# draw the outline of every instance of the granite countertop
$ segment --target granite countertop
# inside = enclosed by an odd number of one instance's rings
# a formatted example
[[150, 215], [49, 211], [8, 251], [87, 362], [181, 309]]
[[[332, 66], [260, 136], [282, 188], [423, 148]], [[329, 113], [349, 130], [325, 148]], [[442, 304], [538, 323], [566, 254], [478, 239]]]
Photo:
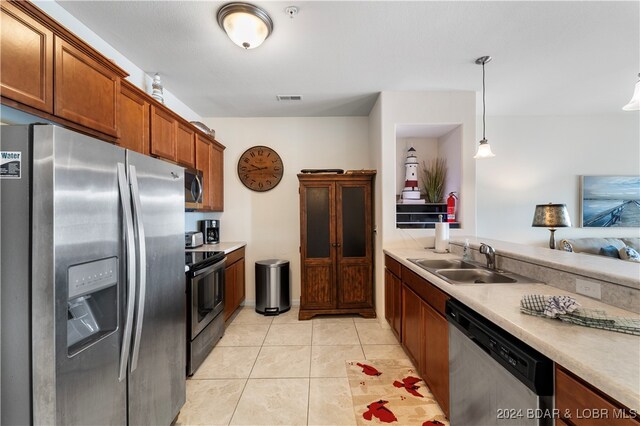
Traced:
[[507, 284], [480, 284], [458, 285], [450, 284], [407, 260], [411, 258], [424, 258], [443, 259], [460, 257], [450, 254], [435, 254], [433, 250], [409, 248], [388, 248], [383, 251], [442, 290], [575, 374], [631, 409], [640, 410], [640, 337], [616, 332], [583, 327], [549, 319], [522, 314], [519, 310], [519, 304], [522, 296], [528, 294], [569, 295], [577, 300], [583, 307], [604, 309], [609, 315], [640, 318], [638, 314], [614, 307], [578, 294], [572, 293], [538, 282]]
[[218, 251], [222, 251], [226, 254], [246, 246], [246, 242], [222, 242], [214, 244], [205, 244], [201, 246], [194, 248], [190, 249], [186, 249], [187, 252], [192, 251], [199, 252]]

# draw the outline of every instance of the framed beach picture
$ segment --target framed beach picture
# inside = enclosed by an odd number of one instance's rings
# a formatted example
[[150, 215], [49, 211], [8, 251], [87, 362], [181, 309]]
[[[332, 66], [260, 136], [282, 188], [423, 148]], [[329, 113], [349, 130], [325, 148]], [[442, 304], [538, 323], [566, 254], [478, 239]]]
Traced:
[[640, 227], [640, 176], [581, 176], [581, 227]]

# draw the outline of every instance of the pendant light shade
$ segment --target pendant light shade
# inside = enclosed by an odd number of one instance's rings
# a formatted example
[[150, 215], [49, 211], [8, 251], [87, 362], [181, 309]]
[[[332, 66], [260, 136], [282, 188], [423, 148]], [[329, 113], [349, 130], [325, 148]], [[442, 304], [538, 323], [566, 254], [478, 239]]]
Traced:
[[273, 29], [273, 23], [266, 11], [252, 4], [235, 2], [237, 3], [229, 3], [223, 6], [218, 10], [217, 17], [218, 23], [221, 27], [235, 44], [245, 49], [252, 49], [260, 46], [271, 33]]
[[[635, 111], [640, 110], [640, 79], [636, 82], [633, 95], [631, 99], [628, 103], [628, 104], [622, 107], [623, 110], [628, 111]], [[640, 78], [640, 74], [637, 76]]]
[[476, 64], [482, 65], [482, 84], [483, 90], [482, 94], [483, 112], [483, 137], [479, 144], [478, 149], [474, 158], [477, 159], [490, 158], [495, 156], [491, 150], [490, 144], [486, 138], [485, 134], [486, 122], [486, 114], [485, 91], [485, 64], [491, 61], [492, 58], [489, 56], [483, 56], [475, 60]]
[[479, 159], [495, 157], [495, 155], [491, 150], [491, 149], [490, 145], [486, 139], [484, 139], [480, 141], [476, 154], [474, 157], [475, 159]]

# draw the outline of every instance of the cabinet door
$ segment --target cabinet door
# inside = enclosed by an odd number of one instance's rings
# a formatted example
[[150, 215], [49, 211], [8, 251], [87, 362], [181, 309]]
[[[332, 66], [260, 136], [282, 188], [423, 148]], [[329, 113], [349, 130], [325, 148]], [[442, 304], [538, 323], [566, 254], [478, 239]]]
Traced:
[[334, 263], [336, 250], [334, 221], [335, 215], [334, 197], [335, 185], [330, 182], [314, 182], [312, 183], [301, 183], [300, 191], [301, 211], [301, 243], [302, 273], [301, 308], [330, 309], [336, 307], [336, 292]]
[[150, 116], [151, 116], [150, 153], [155, 156], [176, 162], [176, 155], [177, 121], [174, 116], [154, 105], [151, 105]]
[[400, 279], [393, 274], [389, 269], [385, 269], [385, 317], [396, 337], [401, 341], [401, 305], [402, 307], [401, 283]]
[[429, 387], [446, 416], [449, 417], [449, 370], [448, 347], [448, 324], [446, 319], [427, 303], [422, 303], [422, 317], [424, 333], [424, 337], [423, 358], [424, 366], [422, 370], [423, 378]]
[[422, 313], [421, 315], [423, 301], [412, 291], [403, 284], [402, 291], [402, 345], [407, 351], [412, 358], [412, 360], [419, 371], [424, 371], [422, 367], [423, 328]]
[[236, 307], [234, 303], [235, 302], [236, 272], [236, 264], [232, 264], [225, 269], [225, 293], [224, 308], [223, 312], [225, 321], [232, 315]]
[[53, 33], [48, 29], [10, 3], [3, 1], [1, 5], [0, 38], [0, 94], [5, 97], [48, 113], [53, 113], [53, 56], [54, 50]]
[[149, 115], [150, 105], [146, 98], [146, 95], [137, 88], [129, 87], [128, 83], [123, 83], [121, 87], [119, 123], [120, 135], [118, 142], [118, 146], [144, 154], [149, 154]]
[[336, 187], [336, 228], [338, 308], [356, 308], [369, 307], [373, 306], [372, 283], [372, 266], [371, 186], [368, 182], [359, 183], [337, 182]]
[[212, 211], [224, 211], [224, 147], [216, 142], [211, 143], [210, 156], [210, 177], [209, 181], [210, 185], [210, 207]]
[[54, 113], [58, 116], [103, 133], [118, 137], [118, 110], [120, 91], [120, 78], [110, 70], [59, 37], [54, 37], [55, 49], [55, 92]]
[[188, 167], [193, 168], [195, 167], [195, 131], [187, 124], [182, 122], [178, 122], [177, 129], [177, 135], [176, 142], [177, 146], [176, 151], [176, 157], [178, 164]]
[[234, 264], [235, 268], [235, 287], [234, 292], [235, 298], [235, 307], [238, 307], [244, 301], [245, 297], [245, 262], [244, 257]]
[[211, 210], [211, 180], [210, 149], [210, 144], [208, 140], [199, 135], [196, 135], [196, 169], [200, 170], [203, 174], [203, 195], [202, 210]]

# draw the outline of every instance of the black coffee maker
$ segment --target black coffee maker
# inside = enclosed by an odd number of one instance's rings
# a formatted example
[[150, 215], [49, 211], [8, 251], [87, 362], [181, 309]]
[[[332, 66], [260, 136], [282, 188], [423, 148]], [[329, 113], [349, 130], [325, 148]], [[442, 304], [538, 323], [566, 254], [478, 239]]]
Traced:
[[214, 244], [219, 243], [220, 221], [218, 220], [200, 220], [200, 230], [203, 234], [205, 244]]

